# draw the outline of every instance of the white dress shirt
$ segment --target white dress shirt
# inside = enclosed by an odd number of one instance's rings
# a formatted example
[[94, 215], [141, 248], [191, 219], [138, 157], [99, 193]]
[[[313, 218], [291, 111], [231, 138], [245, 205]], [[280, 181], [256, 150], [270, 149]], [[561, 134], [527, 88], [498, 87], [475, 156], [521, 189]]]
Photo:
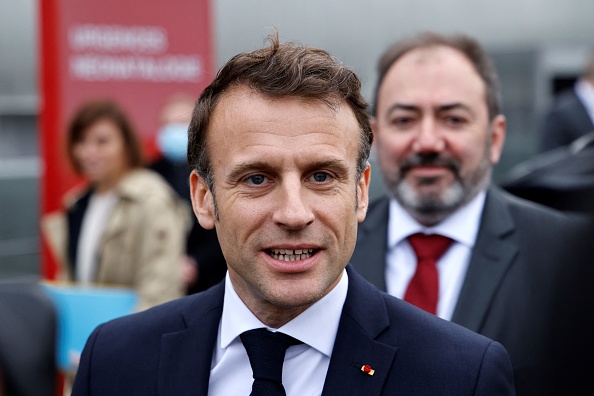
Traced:
[[[341, 279], [329, 293], [298, 316], [277, 330], [296, 338], [304, 343], [289, 347], [286, 353], [283, 368], [283, 384], [288, 396], [310, 396], [321, 395], [327, 372], [348, 288], [348, 276], [344, 270]], [[250, 394], [253, 381], [252, 371], [247, 354], [239, 336], [243, 332], [257, 328], [267, 327], [247, 308], [235, 291], [227, 273], [226, 280], [223, 310], [216, 344], [214, 349], [209, 384], [208, 396], [246, 396]]]
[[430, 227], [426, 227], [417, 222], [395, 199], [390, 200], [388, 231], [388, 249], [386, 253], [386, 285], [388, 293], [402, 299], [405, 295], [406, 289], [415, 272], [417, 260], [413, 249], [406, 238], [414, 233], [437, 234], [449, 237], [454, 241], [450, 247], [437, 263], [439, 278], [439, 294], [436, 315], [444, 319], [451, 320], [466, 273], [478, 231], [486, 194], [482, 191], [474, 199], [437, 225]]
[[578, 97], [584, 106], [593, 124], [594, 124], [594, 88], [587, 80], [579, 79], [576, 83], [574, 87], [575, 92]]

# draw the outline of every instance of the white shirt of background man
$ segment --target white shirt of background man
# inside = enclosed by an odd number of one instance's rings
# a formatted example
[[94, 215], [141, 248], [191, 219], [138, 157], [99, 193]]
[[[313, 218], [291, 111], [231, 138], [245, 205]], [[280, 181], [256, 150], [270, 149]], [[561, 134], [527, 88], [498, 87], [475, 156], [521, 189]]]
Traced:
[[426, 227], [417, 222], [395, 199], [390, 200], [388, 231], [388, 248], [386, 254], [386, 266], [385, 270], [386, 288], [388, 293], [399, 298], [403, 299], [408, 285], [416, 270], [417, 259], [413, 249], [406, 238], [414, 233], [437, 234], [451, 238], [454, 242], [437, 263], [439, 278], [439, 294], [436, 314], [441, 318], [451, 320], [465, 277], [480, 225], [480, 219], [485, 202], [486, 192], [481, 192], [475, 198], [437, 225], [430, 227]]

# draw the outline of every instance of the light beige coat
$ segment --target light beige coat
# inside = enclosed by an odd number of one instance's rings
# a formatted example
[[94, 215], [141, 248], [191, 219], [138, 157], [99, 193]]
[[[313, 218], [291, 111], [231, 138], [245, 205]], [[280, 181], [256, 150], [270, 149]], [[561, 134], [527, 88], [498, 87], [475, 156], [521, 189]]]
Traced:
[[[114, 285], [132, 288], [137, 291], [139, 298], [138, 311], [182, 296], [184, 292], [182, 273], [182, 260], [190, 215], [188, 206], [178, 198], [175, 193], [159, 175], [152, 171], [144, 169], [139, 169], [131, 172], [122, 179], [116, 188], [119, 198], [110, 216], [100, 242], [96, 282], [100, 285]], [[78, 200], [81, 195], [67, 194], [64, 211], [47, 215], [42, 222], [43, 234], [60, 265], [59, 278], [63, 280], [74, 280], [67, 257], [67, 229], [66, 210]]]

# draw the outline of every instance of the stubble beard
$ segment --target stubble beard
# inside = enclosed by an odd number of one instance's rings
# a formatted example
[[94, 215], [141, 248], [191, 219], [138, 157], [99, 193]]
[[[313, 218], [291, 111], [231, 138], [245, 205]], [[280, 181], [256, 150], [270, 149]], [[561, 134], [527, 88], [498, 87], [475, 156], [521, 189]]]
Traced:
[[[454, 176], [454, 182], [443, 190], [424, 193], [419, 190], [405, 178], [410, 167], [410, 163], [400, 165], [398, 174], [391, 178], [385, 177], [386, 184], [393, 197], [420, 223], [427, 226], [438, 224], [457, 210], [469, 202], [488, 186], [490, 180], [492, 167], [487, 157], [485, 155], [477, 168], [467, 176], [462, 177], [459, 164], [455, 164], [450, 160], [446, 160]], [[424, 184], [438, 183], [438, 179], [428, 178], [420, 182]], [[417, 163], [420, 160], [412, 160]], [[443, 162], [440, 158], [438, 162]]]

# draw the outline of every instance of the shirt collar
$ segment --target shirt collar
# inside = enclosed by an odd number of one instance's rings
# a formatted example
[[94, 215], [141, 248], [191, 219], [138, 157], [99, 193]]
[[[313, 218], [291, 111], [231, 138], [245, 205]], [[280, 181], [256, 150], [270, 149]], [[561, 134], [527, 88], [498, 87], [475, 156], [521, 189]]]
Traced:
[[[325, 296], [292, 320], [284, 325], [278, 330], [299, 340], [329, 357], [332, 352], [344, 303], [346, 298], [348, 287], [348, 276], [344, 269], [339, 283]], [[244, 331], [262, 327], [269, 328], [260, 321], [247, 307], [239, 297], [234, 289], [227, 272], [225, 283], [225, 289], [223, 311], [221, 319], [220, 348], [225, 349]]]
[[470, 248], [474, 246], [479, 227], [481, 215], [483, 210], [486, 196], [486, 192], [482, 191], [468, 203], [453, 213], [441, 222], [433, 226], [429, 227], [424, 226], [416, 221], [395, 199], [391, 199], [389, 210], [388, 239], [388, 246], [391, 250], [399, 243], [409, 236], [415, 233], [438, 234], [448, 237], [459, 243], [463, 244]]

